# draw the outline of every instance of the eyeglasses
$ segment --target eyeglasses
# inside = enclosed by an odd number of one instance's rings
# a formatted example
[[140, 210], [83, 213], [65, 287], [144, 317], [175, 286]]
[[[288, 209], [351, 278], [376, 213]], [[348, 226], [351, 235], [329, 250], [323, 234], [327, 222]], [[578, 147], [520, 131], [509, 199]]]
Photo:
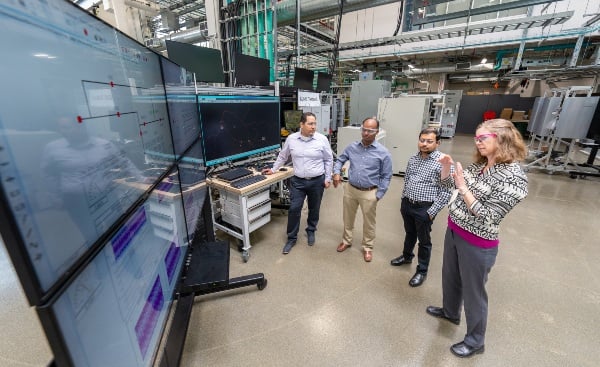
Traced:
[[432, 144], [436, 143], [436, 140], [426, 139], [419, 139], [419, 142], [425, 144]]
[[493, 137], [497, 137], [497, 134], [495, 133], [488, 133], [484, 134], [478, 135], [474, 137], [474, 142], [476, 143], [480, 143], [486, 141], [488, 138]]
[[378, 132], [378, 129], [373, 129], [361, 127], [361, 132], [366, 133], [370, 135], [375, 134]]

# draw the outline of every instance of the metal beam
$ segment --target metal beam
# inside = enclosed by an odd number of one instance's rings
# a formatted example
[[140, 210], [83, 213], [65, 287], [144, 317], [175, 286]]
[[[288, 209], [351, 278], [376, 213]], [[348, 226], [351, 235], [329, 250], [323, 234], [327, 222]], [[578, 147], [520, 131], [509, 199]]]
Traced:
[[578, 37], [572, 56], [569, 65], [571, 67], [575, 67], [577, 62], [584, 38], [583, 34]]
[[[341, 51], [405, 43], [419, 42], [434, 39], [439, 39], [461, 37], [465, 36], [465, 25], [459, 25], [440, 29], [431, 29], [420, 31], [405, 32], [398, 36], [387, 37], [340, 44], [338, 49]], [[523, 18], [498, 21], [475, 25], [472, 24], [466, 27], [467, 34], [479, 34], [474, 32], [477, 30], [490, 28], [495, 32], [499, 31], [506, 27], [518, 25], [540, 25], [549, 20], [554, 24], [558, 24], [563, 22], [573, 16], [573, 11]], [[303, 48], [301, 54], [303, 55], [316, 54], [330, 52], [333, 46], [317, 46], [319, 47]], [[292, 51], [284, 51], [279, 53], [282, 58], [286, 56]]]

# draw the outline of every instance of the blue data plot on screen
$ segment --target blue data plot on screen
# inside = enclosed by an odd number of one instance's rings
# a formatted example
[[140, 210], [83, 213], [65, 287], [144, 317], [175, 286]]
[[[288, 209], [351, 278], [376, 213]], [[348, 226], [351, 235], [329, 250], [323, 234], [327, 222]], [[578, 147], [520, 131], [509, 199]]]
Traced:
[[10, 177], [10, 181], [3, 181], [2, 186], [22, 238], [34, 274], [32, 281], [38, 295], [25, 286], [30, 301], [49, 290], [103, 234], [112, 225], [130, 209], [132, 204], [145, 193], [139, 186], [123, 185], [123, 181], [153, 182], [175, 162], [168, 120], [166, 98], [160, 70], [159, 56], [68, 2], [13, 1], [0, 3], [0, 21], [3, 26], [2, 44], [11, 51], [4, 53], [0, 77], [6, 90], [10, 90], [11, 98], [0, 98], [0, 163], [1, 177]]

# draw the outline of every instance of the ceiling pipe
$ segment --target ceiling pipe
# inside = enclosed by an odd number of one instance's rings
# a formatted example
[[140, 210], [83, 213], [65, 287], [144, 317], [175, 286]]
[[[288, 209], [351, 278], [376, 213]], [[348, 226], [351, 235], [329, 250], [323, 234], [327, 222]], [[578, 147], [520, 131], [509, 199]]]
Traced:
[[166, 50], [166, 45], [165, 40], [173, 41], [190, 44], [201, 42], [207, 40], [206, 29], [199, 25], [199, 26], [189, 29], [170, 34], [163, 37], [152, 39], [152, 44], [146, 44], [150, 47], [157, 52]]
[[407, 67], [402, 70], [404, 74], [409, 77], [417, 75], [429, 74], [436, 73], [444, 73], [465, 72], [488, 72], [493, 70], [493, 63], [486, 63], [482, 64], [474, 64], [467, 70], [456, 70], [456, 64], [446, 64], [430, 65], [422, 67]]

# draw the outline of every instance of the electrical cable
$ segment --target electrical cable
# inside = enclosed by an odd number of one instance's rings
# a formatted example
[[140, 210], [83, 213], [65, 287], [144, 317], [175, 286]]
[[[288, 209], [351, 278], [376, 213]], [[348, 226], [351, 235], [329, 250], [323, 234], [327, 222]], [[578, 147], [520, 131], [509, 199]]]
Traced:
[[405, 2], [401, 1], [399, 3], [399, 12], [396, 29], [395, 30], [393, 33], [393, 36], [397, 36], [401, 26], [403, 13], [403, 7], [404, 3]]

